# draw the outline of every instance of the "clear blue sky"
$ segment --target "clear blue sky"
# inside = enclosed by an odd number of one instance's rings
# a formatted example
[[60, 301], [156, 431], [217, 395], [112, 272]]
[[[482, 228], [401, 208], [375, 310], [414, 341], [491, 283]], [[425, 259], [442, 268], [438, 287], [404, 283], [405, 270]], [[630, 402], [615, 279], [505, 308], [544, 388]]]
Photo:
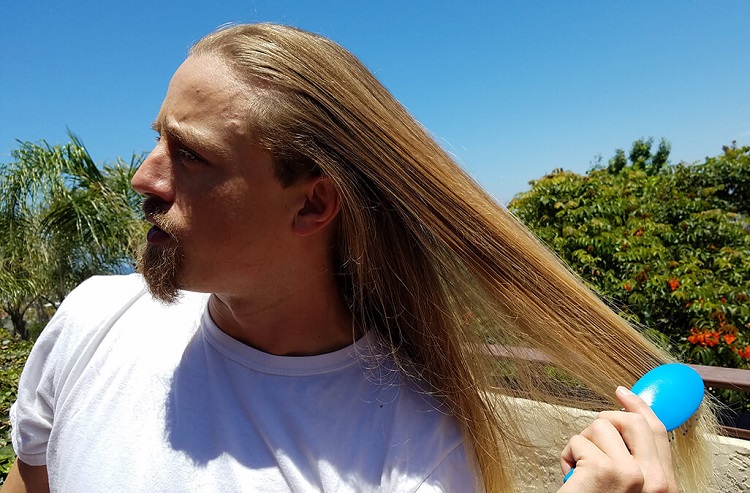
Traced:
[[637, 137], [665, 137], [673, 143], [672, 161], [696, 161], [720, 153], [723, 144], [750, 144], [750, 2], [744, 0], [715, 2], [682, 1], [474, 1], [289, 1], [285, 0], [183, 1], [44, 1], [0, 0], [0, 162], [8, 162], [16, 140], [65, 142], [67, 127], [81, 137], [98, 162], [149, 150], [154, 142], [151, 126], [172, 74], [184, 58], [191, 43], [224, 23], [267, 21], [286, 23], [328, 36], [359, 56], [386, 86], [500, 202], [529, 187], [527, 183], [559, 166], [584, 173], [598, 154], [607, 160], [618, 146], [627, 148]]

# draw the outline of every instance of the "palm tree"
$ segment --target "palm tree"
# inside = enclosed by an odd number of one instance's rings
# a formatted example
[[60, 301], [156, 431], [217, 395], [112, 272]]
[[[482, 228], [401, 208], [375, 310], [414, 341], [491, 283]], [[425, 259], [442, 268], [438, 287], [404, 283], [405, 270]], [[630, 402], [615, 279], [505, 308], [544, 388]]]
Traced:
[[28, 338], [25, 316], [31, 306], [45, 304], [55, 309], [73, 287], [91, 275], [131, 270], [138, 240], [143, 234], [143, 224], [139, 219], [139, 197], [130, 189], [129, 181], [143, 158], [135, 154], [128, 164], [119, 158], [114, 164], [98, 167], [80, 140], [71, 134], [69, 144], [51, 146], [43, 141], [39, 143], [22, 142], [12, 153], [14, 161], [0, 168], [0, 296], [0, 305], [10, 316], [15, 332], [23, 338]]

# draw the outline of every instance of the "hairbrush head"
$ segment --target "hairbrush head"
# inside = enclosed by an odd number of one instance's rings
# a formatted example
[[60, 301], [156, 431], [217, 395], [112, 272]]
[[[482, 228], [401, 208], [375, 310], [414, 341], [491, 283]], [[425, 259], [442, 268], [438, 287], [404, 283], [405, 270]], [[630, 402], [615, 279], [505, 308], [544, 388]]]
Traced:
[[669, 432], [684, 424], [698, 409], [704, 396], [704, 384], [699, 374], [688, 365], [674, 363], [659, 366], [650, 371], [637, 381], [631, 390], [646, 402]]

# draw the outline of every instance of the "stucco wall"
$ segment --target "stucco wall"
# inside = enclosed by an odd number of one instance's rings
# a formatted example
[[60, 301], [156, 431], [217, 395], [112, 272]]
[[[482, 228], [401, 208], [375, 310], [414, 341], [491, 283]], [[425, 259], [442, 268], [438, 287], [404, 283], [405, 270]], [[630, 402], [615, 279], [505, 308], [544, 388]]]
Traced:
[[[540, 421], [533, 419], [543, 406], [545, 412], [552, 406], [515, 398], [515, 403], [522, 411], [526, 427], [535, 446], [535, 454], [539, 467], [531, 468], [524, 473], [522, 491], [533, 493], [555, 493], [563, 482], [559, 464], [559, 454], [567, 440], [565, 436], [559, 436], [559, 429], [568, 426], [576, 430], [583, 430], [593, 419], [596, 413], [561, 407], [554, 407], [556, 418], [563, 421], [557, 425], [541, 426]], [[709, 493], [750, 493], [750, 441], [717, 436], [715, 440], [714, 466], [718, 483]]]

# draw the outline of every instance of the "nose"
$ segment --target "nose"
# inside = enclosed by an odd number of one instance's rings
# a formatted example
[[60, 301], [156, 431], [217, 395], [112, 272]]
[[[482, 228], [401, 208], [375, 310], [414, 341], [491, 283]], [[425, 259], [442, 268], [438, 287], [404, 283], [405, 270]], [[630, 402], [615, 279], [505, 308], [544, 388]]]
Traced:
[[131, 188], [141, 195], [157, 197], [166, 202], [170, 203], [174, 201], [174, 178], [168, 154], [161, 143], [158, 144], [141, 164], [134, 175], [131, 181]]

